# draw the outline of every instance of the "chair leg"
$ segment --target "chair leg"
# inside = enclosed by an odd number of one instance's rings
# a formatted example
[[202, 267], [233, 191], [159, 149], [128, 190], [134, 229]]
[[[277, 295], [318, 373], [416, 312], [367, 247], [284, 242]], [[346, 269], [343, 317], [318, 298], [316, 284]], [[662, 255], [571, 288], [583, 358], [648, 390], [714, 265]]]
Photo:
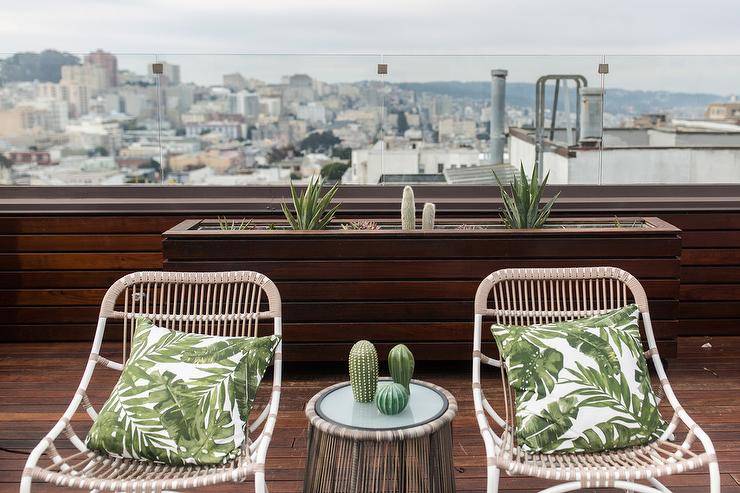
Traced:
[[710, 493], [720, 493], [720, 475], [719, 466], [717, 462], [709, 463], [710, 483]]
[[26, 476], [24, 475], [21, 480], [20, 485], [20, 490], [19, 488], [20, 493], [30, 493], [31, 491], [32, 479], [30, 476]]
[[499, 484], [500, 476], [500, 470], [495, 466], [488, 466], [487, 471], [487, 493], [498, 493]]
[[260, 471], [255, 473], [254, 479], [255, 483], [255, 493], [267, 493], [267, 486], [265, 480], [265, 476], [264, 471]]

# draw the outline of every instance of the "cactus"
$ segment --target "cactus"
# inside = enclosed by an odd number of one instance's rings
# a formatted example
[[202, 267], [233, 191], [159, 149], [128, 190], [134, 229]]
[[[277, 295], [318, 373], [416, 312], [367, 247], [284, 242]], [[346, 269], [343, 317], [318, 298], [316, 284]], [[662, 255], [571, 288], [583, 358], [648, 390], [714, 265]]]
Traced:
[[403, 192], [401, 207], [401, 224], [403, 230], [415, 230], [415, 202], [413, 189], [409, 186], [405, 186]]
[[378, 409], [381, 413], [388, 415], [393, 415], [398, 414], [404, 410], [408, 404], [409, 400], [409, 395], [401, 384], [394, 383], [388, 383], [379, 388], [375, 397], [375, 402]]
[[415, 363], [413, 355], [409, 349], [403, 344], [398, 344], [391, 349], [388, 356], [388, 365], [389, 371], [394, 382], [403, 386], [406, 391], [410, 393], [410, 388], [409, 384], [413, 374]]
[[436, 209], [435, 204], [431, 203], [425, 203], [423, 208], [422, 217], [422, 230], [433, 230], [435, 226], [435, 219]]
[[377, 389], [378, 375], [378, 358], [376, 350], [373, 344], [366, 340], [361, 340], [354, 344], [350, 352], [348, 361], [349, 367], [350, 382], [354, 398], [359, 402], [372, 402]]

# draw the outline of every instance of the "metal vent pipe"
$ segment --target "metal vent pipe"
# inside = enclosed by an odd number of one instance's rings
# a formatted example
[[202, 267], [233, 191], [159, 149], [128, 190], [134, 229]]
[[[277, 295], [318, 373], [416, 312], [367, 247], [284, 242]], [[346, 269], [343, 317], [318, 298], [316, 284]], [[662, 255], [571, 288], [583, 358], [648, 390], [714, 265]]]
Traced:
[[492, 77], [491, 84], [491, 109], [490, 132], [490, 163], [497, 164], [503, 163], [504, 159], [504, 151], [506, 143], [505, 124], [506, 109], [505, 104], [506, 78], [508, 74], [508, 70], [499, 69], [495, 69], [490, 72]]

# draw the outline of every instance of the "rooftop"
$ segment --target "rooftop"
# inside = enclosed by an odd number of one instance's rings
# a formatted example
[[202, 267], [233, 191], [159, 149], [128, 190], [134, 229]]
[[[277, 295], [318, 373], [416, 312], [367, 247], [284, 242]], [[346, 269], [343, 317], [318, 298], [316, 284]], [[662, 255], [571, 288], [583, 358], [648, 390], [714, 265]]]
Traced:
[[[0, 344], [0, 396], [0, 493], [17, 492], [17, 483], [27, 453], [56, 421], [74, 393], [89, 353], [89, 343], [49, 343], [45, 344]], [[740, 338], [684, 338], [679, 344], [677, 358], [670, 360], [668, 369], [673, 385], [685, 408], [713, 439], [719, 453], [723, 493], [740, 493], [740, 370], [736, 364], [740, 354]], [[289, 493], [301, 491], [306, 455], [306, 420], [303, 410], [307, 401], [325, 386], [347, 379], [344, 366], [287, 364], [285, 368], [280, 412], [268, 458], [267, 480], [271, 491]], [[485, 451], [475, 422], [470, 385], [471, 378], [469, 365], [422, 364], [417, 365], [415, 377], [443, 386], [456, 397], [460, 409], [453, 423], [455, 479], [458, 493], [482, 492], [485, 488]], [[692, 493], [706, 490], [707, 476], [703, 469], [690, 473], [666, 478], [665, 484], [675, 493]], [[503, 476], [501, 490], [525, 493], [541, 490], [549, 484], [543, 480]], [[89, 396], [98, 410], [117, 377], [117, 372], [103, 370], [96, 374], [96, 391]], [[502, 402], [500, 376], [492, 369], [484, 378], [484, 389], [491, 403]], [[76, 432], [84, 436], [90, 421], [83, 412], [72, 421]], [[236, 485], [218, 487], [219, 492], [253, 492], [252, 482]], [[119, 344], [112, 344], [103, 355], [110, 358], [120, 356]], [[57, 490], [42, 484], [34, 484], [34, 490], [49, 493]], [[256, 399], [262, 404], [267, 396], [261, 392]], [[712, 349], [699, 349], [706, 342], [712, 343]], [[662, 412], [667, 413], [669, 409], [662, 405]]]

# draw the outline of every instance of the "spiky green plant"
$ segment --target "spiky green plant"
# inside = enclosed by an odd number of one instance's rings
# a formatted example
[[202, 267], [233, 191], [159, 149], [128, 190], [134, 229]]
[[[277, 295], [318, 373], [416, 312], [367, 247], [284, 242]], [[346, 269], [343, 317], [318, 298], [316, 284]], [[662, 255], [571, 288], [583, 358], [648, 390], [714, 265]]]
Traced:
[[252, 229], [252, 219], [242, 219], [239, 223], [235, 220], [230, 220], [223, 216], [218, 217], [219, 230], [233, 230], [240, 231], [248, 229]]
[[552, 207], [560, 195], [560, 191], [543, 206], [539, 207], [543, 191], [546, 187], [549, 174], [548, 172], [540, 185], [538, 178], [538, 164], [535, 163], [531, 178], [527, 177], [522, 163], [520, 163], [520, 169], [519, 178], [515, 175], [511, 184], [511, 195], [507, 192], [504, 185], [494, 171], [493, 173], [500, 189], [503, 205], [502, 218], [506, 227], [510, 229], [534, 229], [543, 227], [550, 214]]
[[286, 204], [281, 204], [282, 210], [291, 227], [295, 230], [319, 230], [324, 229], [334, 216], [341, 204], [338, 204], [331, 208], [329, 207], [339, 187], [340, 182], [335, 183], [322, 197], [321, 190], [324, 180], [318, 176], [310, 179], [305, 190], [299, 196], [291, 180], [290, 186], [294, 215]]

